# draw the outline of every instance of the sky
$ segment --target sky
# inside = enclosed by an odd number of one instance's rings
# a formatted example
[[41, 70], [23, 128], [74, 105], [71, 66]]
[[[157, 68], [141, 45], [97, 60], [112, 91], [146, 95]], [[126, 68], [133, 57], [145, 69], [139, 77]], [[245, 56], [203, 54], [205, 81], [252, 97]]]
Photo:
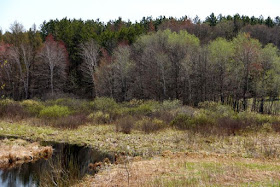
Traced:
[[106, 22], [110, 20], [114, 20], [120, 17], [124, 20], [129, 20], [133, 22], [139, 21], [144, 17], [151, 16], [155, 18], [162, 16], [179, 18], [186, 15], [187, 16], [193, 18], [197, 15], [202, 21], [213, 12], [217, 16], [218, 14], [227, 15], [233, 15], [237, 13], [244, 15], [259, 17], [261, 15], [265, 18], [269, 16], [273, 18], [280, 15], [280, 0], [231, 0], [233, 1], [218, 0], [138, 0], [68, 0], [0, 0], [0, 27], [4, 32], [9, 30], [11, 24], [16, 21], [22, 24], [27, 29], [31, 27], [35, 22], [38, 28], [42, 24], [44, 20], [48, 21], [51, 19], [73, 18], [86, 20], [91, 19], [95, 20], [99, 18], [100, 21]]

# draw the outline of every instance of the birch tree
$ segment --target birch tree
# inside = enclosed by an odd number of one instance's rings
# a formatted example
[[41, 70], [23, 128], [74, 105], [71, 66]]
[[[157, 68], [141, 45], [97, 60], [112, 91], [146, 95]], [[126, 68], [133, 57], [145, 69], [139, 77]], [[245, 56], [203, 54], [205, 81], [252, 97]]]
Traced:
[[55, 90], [61, 89], [66, 79], [67, 73], [66, 75], [66, 71], [68, 60], [68, 58], [67, 51], [63, 43], [55, 41], [52, 35], [49, 35], [46, 39], [46, 40], [39, 54], [38, 53], [39, 60], [39, 64], [37, 65], [41, 67], [38, 68], [38, 74], [42, 76], [42, 78], [45, 78], [46, 82], [45, 81], [46, 86], [50, 88], [51, 94], [53, 97]]

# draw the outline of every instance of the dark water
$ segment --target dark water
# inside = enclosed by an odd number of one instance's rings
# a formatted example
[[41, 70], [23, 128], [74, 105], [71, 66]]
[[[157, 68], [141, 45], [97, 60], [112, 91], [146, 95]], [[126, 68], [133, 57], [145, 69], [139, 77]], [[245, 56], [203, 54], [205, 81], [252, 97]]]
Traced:
[[80, 179], [86, 174], [94, 174], [95, 171], [90, 170], [88, 167], [89, 163], [93, 163], [103, 161], [106, 157], [112, 160], [112, 156], [111, 158], [110, 155], [103, 154], [91, 148], [74, 145], [65, 144], [59, 143], [44, 143], [44, 145], [51, 145], [54, 149], [53, 155], [50, 159], [46, 160], [42, 159], [37, 161], [33, 163], [26, 163], [16, 168], [4, 170], [0, 170], [0, 187], [21, 187], [44, 186], [68, 186], [75, 183], [76, 181]]

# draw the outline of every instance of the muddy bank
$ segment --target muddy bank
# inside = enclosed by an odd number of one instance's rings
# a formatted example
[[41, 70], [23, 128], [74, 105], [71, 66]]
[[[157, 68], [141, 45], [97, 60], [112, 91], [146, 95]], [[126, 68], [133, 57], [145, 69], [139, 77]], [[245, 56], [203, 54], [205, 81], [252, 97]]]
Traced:
[[0, 140], [0, 169], [5, 169], [17, 167], [22, 164], [25, 163], [30, 162], [34, 162], [40, 159], [46, 159], [50, 158], [53, 152], [53, 150], [51, 146], [42, 146], [37, 142], [35, 142], [31, 143], [25, 140], [19, 139], [14, 140], [2, 139], [4, 140]]

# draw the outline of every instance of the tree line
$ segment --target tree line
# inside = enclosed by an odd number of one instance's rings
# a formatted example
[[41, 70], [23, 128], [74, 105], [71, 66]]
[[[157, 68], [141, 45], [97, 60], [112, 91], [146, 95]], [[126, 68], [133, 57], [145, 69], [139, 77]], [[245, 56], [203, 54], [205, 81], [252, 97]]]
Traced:
[[279, 92], [279, 74], [280, 20], [277, 16], [273, 21], [269, 16], [267, 19], [236, 15], [232, 16], [216, 16], [212, 13], [203, 23], [198, 17], [192, 20], [185, 17], [179, 19], [162, 17], [154, 19], [149, 17], [133, 23], [119, 19], [105, 24], [99, 21], [88, 20], [86, 21], [73, 19], [51, 20], [42, 24], [39, 31], [35, 26], [25, 31], [22, 25], [16, 22], [12, 24], [9, 32], [4, 33], [0, 32], [0, 71], [1, 95], [17, 100], [38, 97], [53, 96], [59, 93], [70, 93], [86, 98], [101, 96], [112, 97], [118, 101], [126, 101], [134, 98], [163, 100], [168, 99], [180, 99], [185, 104], [196, 105], [200, 102], [210, 100], [230, 103], [236, 110], [245, 109], [249, 98], [259, 103], [258, 110], [262, 111], [263, 103], [267, 98], [274, 100], [278, 98]]

